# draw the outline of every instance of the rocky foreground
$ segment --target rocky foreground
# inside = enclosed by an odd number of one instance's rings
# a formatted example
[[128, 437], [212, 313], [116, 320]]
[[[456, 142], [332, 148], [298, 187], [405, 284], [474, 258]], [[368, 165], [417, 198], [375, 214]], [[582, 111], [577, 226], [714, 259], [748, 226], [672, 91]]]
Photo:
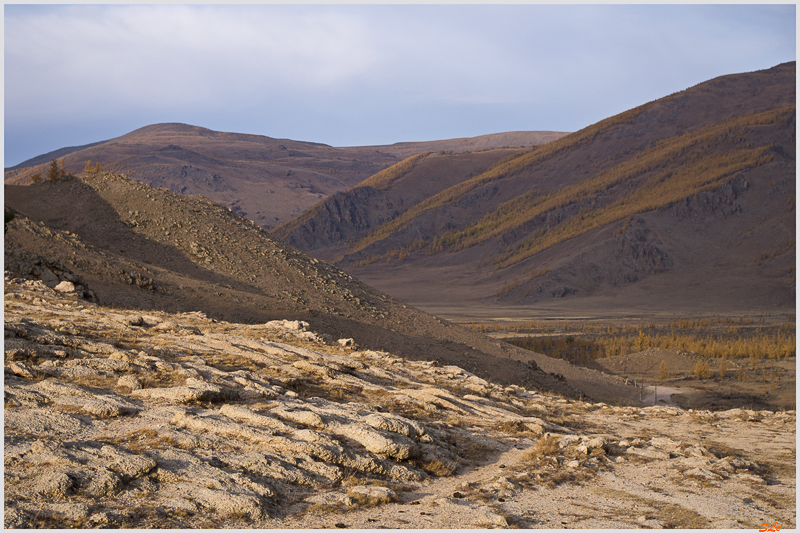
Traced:
[[577, 401], [513, 386], [495, 385], [458, 367], [402, 359], [385, 352], [359, 350], [351, 341], [314, 334], [314, 325], [294, 320], [247, 325], [211, 320], [201, 313], [174, 314], [106, 308], [80, 298], [69, 281], [52, 288], [41, 282], [5, 277], [5, 528], [56, 527], [307, 528], [652, 527], [711, 528], [757, 528], [766, 522], [796, 528], [796, 411], [686, 411], [671, 407], [621, 407]]

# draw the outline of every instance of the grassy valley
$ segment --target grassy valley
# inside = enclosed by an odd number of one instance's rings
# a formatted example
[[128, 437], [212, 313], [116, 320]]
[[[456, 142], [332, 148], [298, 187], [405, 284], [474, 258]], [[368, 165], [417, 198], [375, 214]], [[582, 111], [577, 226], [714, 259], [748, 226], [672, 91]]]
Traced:
[[653, 386], [679, 388], [681, 392], [673, 395], [670, 400], [685, 408], [796, 409], [796, 325], [794, 321], [761, 320], [713, 317], [693, 320], [679, 319], [664, 323], [643, 322], [574, 322], [562, 320], [543, 320], [507, 323], [473, 323], [466, 326], [528, 350], [564, 359], [573, 364], [606, 372], [622, 377], [630, 382], [644, 382], [651, 390]]

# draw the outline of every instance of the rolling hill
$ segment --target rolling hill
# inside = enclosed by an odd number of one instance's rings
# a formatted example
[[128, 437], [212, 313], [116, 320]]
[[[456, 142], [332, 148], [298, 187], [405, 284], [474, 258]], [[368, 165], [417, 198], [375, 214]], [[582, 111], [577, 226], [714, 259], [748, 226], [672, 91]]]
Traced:
[[98, 162], [103, 170], [121, 172], [137, 181], [185, 195], [199, 194], [229, 208], [267, 229], [297, 215], [336, 192], [350, 188], [379, 171], [407, 157], [430, 150], [462, 151], [495, 148], [501, 146], [527, 147], [559, 138], [565, 134], [550, 132], [511, 132], [459, 139], [365, 147], [336, 148], [322, 144], [270, 138], [264, 136], [219, 132], [191, 125], [169, 123], [148, 126], [111, 140], [58, 150], [38, 157], [6, 170], [5, 182], [11, 184], [29, 184], [34, 173], [45, 177], [50, 158], [63, 159], [66, 171], [76, 174], [82, 173], [88, 162], [92, 168]]
[[502, 383], [522, 383], [572, 396], [583, 394], [598, 398], [623, 397], [634, 393], [617, 379], [511, 346], [413, 308], [370, 287], [343, 272], [273, 238], [250, 221], [202, 197], [180, 195], [133, 181], [124, 176], [101, 172], [25, 186], [5, 185], [5, 205], [17, 213], [5, 232], [5, 269], [15, 277], [44, 280], [53, 289], [61, 280], [79, 284], [84, 296], [107, 306], [177, 313], [202, 311], [211, 319], [258, 325], [274, 320], [304, 321], [335, 344], [337, 339], [349, 339], [362, 349], [385, 350], [412, 360], [433, 360], [443, 364], [459, 364], [475, 374]]
[[[273, 234], [325, 260], [333, 261], [360, 279], [407, 302], [453, 316], [471, 309], [501, 309], [506, 313], [583, 313], [595, 310], [624, 312], [631, 308], [686, 313], [791, 311], [795, 303], [795, 62], [762, 71], [720, 77], [628, 111], [546, 144], [490, 161], [476, 158], [481, 154], [421, 154], [385, 170], [348, 191], [338, 193], [297, 218], [273, 230]], [[474, 168], [464, 162], [474, 156]]]

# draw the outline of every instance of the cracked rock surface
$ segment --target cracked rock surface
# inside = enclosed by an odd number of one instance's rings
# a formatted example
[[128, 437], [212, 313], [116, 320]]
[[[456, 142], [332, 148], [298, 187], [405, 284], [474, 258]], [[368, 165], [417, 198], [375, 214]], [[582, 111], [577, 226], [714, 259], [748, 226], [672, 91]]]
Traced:
[[564, 398], [517, 386], [498, 385], [455, 366], [397, 357], [387, 352], [364, 350], [315, 334], [313, 322], [281, 321], [250, 325], [211, 320], [201, 313], [174, 314], [107, 308], [33, 280], [5, 274], [5, 492], [5, 527], [357, 528], [620, 527], [753, 528], [767, 521], [795, 528], [795, 411], [686, 411], [670, 407], [619, 407]]

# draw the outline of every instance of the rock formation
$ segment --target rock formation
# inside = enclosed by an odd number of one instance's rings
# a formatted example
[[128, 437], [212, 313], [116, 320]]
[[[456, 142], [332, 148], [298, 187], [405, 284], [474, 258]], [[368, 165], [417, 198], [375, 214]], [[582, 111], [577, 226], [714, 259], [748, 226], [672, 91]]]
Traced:
[[759, 527], [764, 521], [795, 527], [795, 412], [688, 411], [667, 407], [620, 407], [589, 403], [483, 379], [457, 366], [404, 359], [382, 351], [364, 350], [314, 332], [314, 323], [284, 320], [258, 324], [242, 324], [211, 319], [201, 312], [171, 313], [104, 307], [46, 283], [5, 272], [5, 526], [9, 528], [54, 527], [309, 528], [332, 527], [450, 528], [457, 527]]

